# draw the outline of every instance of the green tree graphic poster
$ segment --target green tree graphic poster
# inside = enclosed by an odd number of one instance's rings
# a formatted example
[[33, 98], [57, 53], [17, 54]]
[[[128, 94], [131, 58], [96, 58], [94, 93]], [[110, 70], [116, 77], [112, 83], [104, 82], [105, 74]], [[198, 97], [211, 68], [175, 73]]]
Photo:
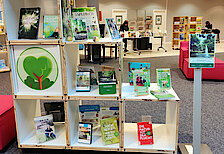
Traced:
[[58, 77], [58, 65], [55, 59], [52, 54], [48, 51], [42, 48], [38, 47], [32, 47], [23, 51], [20, 55], [17, 61], [17, 72], [19, 77], [24, 84], [30, 88], [34, 89], [35, 90], [44, 90], [50, 88], [56, 81]]

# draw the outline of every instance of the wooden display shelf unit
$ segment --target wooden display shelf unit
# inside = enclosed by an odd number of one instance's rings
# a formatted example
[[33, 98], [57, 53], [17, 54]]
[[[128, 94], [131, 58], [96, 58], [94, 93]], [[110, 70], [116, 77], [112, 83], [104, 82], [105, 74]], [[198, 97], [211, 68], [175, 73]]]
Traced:
[[180, 47], [180, 42], [183, 41], [189, 41], [189, 34], [192, 34], [201, 33], [202, 25], [202, 16], [179, 16], [177, 17], [173, 17], [173, 24], [172, 41], [172, 49], [179, 49]]
[[[125, 111], [124, 106], [126, 101], [158, 101], [155, 97], [151, 95], [143, 97], [135, 97], [132, 92], [133, 87], [126, 83], [123, 83], [123, 43], [122, 39], [117, 40], [107, 39], [108, 38], [102, 39], [98, 42], [94, 42], [90, 40], [83, 42], [72, 42], [64, 41], [62, 27], [61, 0], [47, 0], [43, 1], [33, 0], [1, 0], [4, 7], [4, 13], [6, 18], [7, 42], [7, 49], [10, 57], [9, 66], [11, 68], [10, 75], [14, 99], [18, 145], [19, 148], [35, 148], [58, 149], [85, 150], [121, 151], [172, 153], [177, 153], [178, 122], [179, 108], [179, 99], [175, 92], [171, 89], [170, 91], [176, 96], [175, 99], [167, 101], [166, 124], [153, 124], [155, 139], [155, 145], [142, 146], [138, 145], [136, 135], [137, 137], [136, 123], [125, 123]], [[115, 68], [120, 73], [116, 74], [118, 78], [117, 93], [112, 95], [99, 95], [99, 90], [97, 86], [93, 86], [90, 92], [76, 92], [76, 75], [77, 67], [80, 63], [80, 57], [78, 48], [79, 44], [109, 44], [118, 44], [119, 56], [119, 67]], [[60, 88], [55, 88], [53, 92], [45, 90], [34, 91], [23, 85], [22, 83], [18, 84], [20, 80], [18, 77], [15, 55], [17, 54], [14, 49], [23, 47], [21, 46], [44, 46], [57, 46], [57, 51], [50, 51], [55, 53], [61, 58], [58, 58], [59, 70], [60, 68], [59, 74], [62, 76], [58, 80]], [[119, 127], [120, 143], [105, 146], [102, 141], [99, 130], [93, 133], [93, 143], [89, 145], [81, 144], [77, 143], [77, 125], [79, 121], [79, 116], [78, 106], [82, 100], [98, 100], [111, 101], [119, 103]], [[39, 144], [36, 140], [34, 121], [34, 117], [40, 116], [40, 100], [58, 100], [64, 102], [65, 119], [65, 123], [56, 123], [55, 126], [57, 139]], [[28, 8], [31, 7], [41, 7], [41, 17], [38, 38], [37, 40], [18, 40], [18, 34], [19, 16], [18, 16], [20, 8]], [[59, 39], [54, 40], [42, 39], [42, 27], [43, 23], [42, 16], [45, 15], [53, 15], [51, 14], [59, 15]], [[19, 89], [21, 85], [24, 87], [29, 89], [29, 92]], [[151, 89], [156, 88], [156, 84], [152, 84]], [[170, 139], [170, 143], [166, 142]], [[47, 8], [43, 6], [49, 6]], [[180, 40], [174, 40], [178, 42]]]

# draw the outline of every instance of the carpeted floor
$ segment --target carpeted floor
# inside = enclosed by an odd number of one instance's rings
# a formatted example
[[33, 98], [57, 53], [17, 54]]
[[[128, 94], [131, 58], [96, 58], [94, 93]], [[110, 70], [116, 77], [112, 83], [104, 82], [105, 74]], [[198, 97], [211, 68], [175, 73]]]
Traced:
[[[142, 61], [151, 63], [151, 82], [156, 82], [156, 77], [155, 68], [171, 68], [172, 86], [180, 98], [181, 100], [180, 108], [179, 127], [179, 142], [186, 143], [192, 143], [193, 139], [192, 131], [193, 127], [192, 123], [193, 119], [192, 111], [193, 109], [193, 81], [187, 80], [179, 68], [178, 63], [178, 56], [169, 56], [165, 57], [161, 57], [132, 59], [124, 59], [124, 82], [128, 82], [128, 61]], [[223, 112], [224, 108], [223, 98], [224, 90], [224, 81], [203, 81], [202, 90], [203, 88], [202, 95], [202, 143], [207, 144], [210, 148], [214, 154], [219, 154], [223, 153], [224, 149], [224, 122], [223, 118], [224, 114]], [[157, 103], [141, 102], [128, 102], [125, 107], [126, 109], [126, 118], [125, 116], [127, 122], [133, 122], [140, 121], [142, 115], [147, 114], [151, 114], [153, 123], [163, 123], [165, 120], [165, 103], [161, 102]], [[9, 73], [0, 73], [0, 94], [11, 94], [10, 82]], [[14, 140], [2, 153], [21, 153], [21, 150], [18, 150]], [[103, 65], [111, 65], [118, 69], [118, 60], [107, 60]], [[86, 63], [82, 60], [82, 64], [94, 66], [97, 71], [101, 67], [97, 64], [92, 64]], [[215, 55], [220, 59], [224, 60], [224, 53], [219, 53]], [[86, 101], [82, 102], [87, 104], [90, 102]], [[32, 153], [38, 153], [38, 151], [32, 151]], [[99, 103], [99, 101], [95, 102], [90, 103]], [[52, 153], [53, 151], [46, 151]], [[39, 151], [40, 152], [47, 152], [45, 151]]]

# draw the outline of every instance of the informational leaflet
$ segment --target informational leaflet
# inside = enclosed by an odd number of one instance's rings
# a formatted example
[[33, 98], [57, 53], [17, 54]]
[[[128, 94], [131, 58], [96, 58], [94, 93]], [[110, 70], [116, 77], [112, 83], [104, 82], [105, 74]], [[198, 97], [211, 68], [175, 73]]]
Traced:
[[215, 34], [190, 34], [189, 49], [189, 68], [214, 68], [215, 66]]
[[170, 89], [171, 87], [171, 77], [170, 70], [169, 68], [165, 68], [163, 69], [156, 69], [157, 79], [157, 84], [160, 90], [161, 89]]
[[115, 21], [114, 18], [106, 18], [105, 21], [106, 19], [106, 24], [110, 35], [112, 39], [120, 39], [120, 35]]
[[71, 22], [72, 20], [72, 26], [73, 40], [83, 40], [87, 39], [86, 36], [86, 30], [87, 32], [88, 39], [93, 39], [94, 37], [95, 36], [100, 38], [100, 34], [98, 20], [96, 12], [96, 8], [94, 7], [88, 7], [84, 8], [73, 8], [72, 11], [72, 17]]

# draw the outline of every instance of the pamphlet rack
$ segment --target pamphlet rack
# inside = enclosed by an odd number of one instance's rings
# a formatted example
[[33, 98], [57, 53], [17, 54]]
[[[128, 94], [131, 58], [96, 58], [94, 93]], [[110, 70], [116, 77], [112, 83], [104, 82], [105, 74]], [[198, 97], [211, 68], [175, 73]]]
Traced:
[[[150, 95], [143, 97], [136, 97], [132, 96], [131, 86], [127, 83], [123, 83], [123, 43], [122, 39], [116, 40], [105, 38], [95, 42], [91, 40], [79, 42], [64, 41], [62, 29], [61, 0], [1, 0], [4, 10], [7, 39], [7, 49], [9, 53], [10, 63], [9, 62], [12, 89], [13, 91], [15, 111], [17, 131], [18, 147], [21, 148], [34, 148], [57, 149], [88, 150], [117, 151], [149, 152], [164, 153], [177, 153], [178, 130], [179, 104], [180, 100], [172, 88], [171, 92], [175, 95], [175, 99], [166, 101], [166, 124], [153, 124], [154, 132], [154, 140], [155, 144], [151, 145], [138, 145], [137, 132], [137, 128], [136, 123], [125, 123], [125, 104], [129, 101], [147, 101], [151, 103], [158, 101], [154, 96]], [[61, 89], [62, 93], [51, 93], [47, 90], [42, 94], [33, 93], [29, 91], [21, 93], [16, 91], [18, 84], [16, 79], [18, 77], [14, 55], [14, 53], [18, 52], [13, 49], [23, 46], [59, 46], [58, 57], [60, 57], [58, 61], [60, 68], [61, 79], [59, 81], [58, 87], [53, 90]], [[78, 51], [79, 44], [109, 44], [118, 44], [119, 58], [119, 68], [115, 68], [119, 73], [117, 74], [118, 78], [117, 93], [112, 95], [99, 95], [97, 86], [93, 86], [90, 92], [75, 92], [75, 75], [77, 67], [80, 63], [79, 50]], [[78, 106], [83, 100], [89, 100], [90, 102], [94, 100], [113, 101], [119, 104], [119, 131], [120, 143], [105, 146], [102, 141], [99, 131], [95, 132], [92, 144], [88, 145], [77, 143], [77, 124], [79, 120]], [[44, 100], [64, 101], [65, 119], [65, 123], [55, 123], [57, 139], [38, 144], [35, 137], [34, 117], [41, 115], [40, 104], [40, 102]], [[34, 40], [24, 39], [18, 39], [19, 15], [20, 8], [28, 8], [31, 7], [41, 7], [41, 16], [39, 30], [38, 39]], [[59, 39], [42, 39], [42, 26], [43, 24], [42, 15], [51, 15], [59, 15]], [[152, 84], [151, 88], [156, 87], [156, 84]]]

